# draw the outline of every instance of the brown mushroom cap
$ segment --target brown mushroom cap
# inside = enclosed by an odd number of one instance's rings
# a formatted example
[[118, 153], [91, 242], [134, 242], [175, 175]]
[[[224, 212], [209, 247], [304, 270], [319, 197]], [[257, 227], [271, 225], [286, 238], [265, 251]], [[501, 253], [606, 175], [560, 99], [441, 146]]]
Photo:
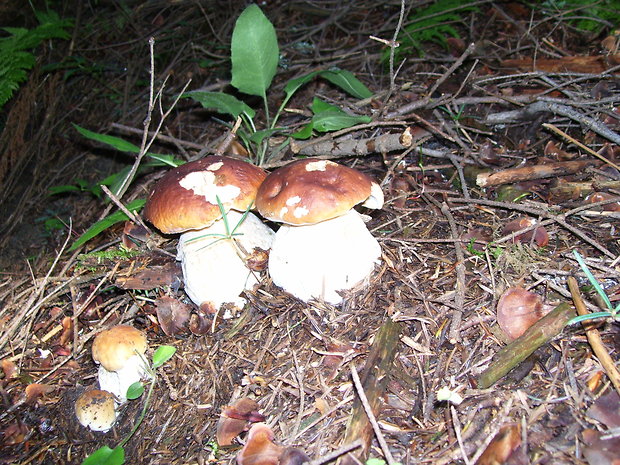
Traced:
[[209, 156], [202, 159], [182, 165], [168, 172], [158, 181], [150, 195], [142, 215], [163, 233], [172, 234], [194, 229], [201, 229], [210, 225], [221, 216], [217, 198], [227, 211], [231, 209], [245, 211], [254, 201], [258, 187], [266, 177], [266, 172], [260, 168], [244, 161], [222, 156]]
[[107, 371], [118, 371], [123, 368], [127, 361], [138, 353], [143, 355], [146, 351], [147, 347], [147, 341], [146, 336], [142, 332], [135, 328], [127, 325], [117, 325], [105, 331], [103, 331], [96, 336], [92, 346], [92, 356], [95, 362], [100, 363]]
[[[263, 217], [275, 221], [296, 225], [313, 224], [343, 215], [356, 205], [365, 201], [380, 190], [379, 186], [368, 176], [356, 170], [331, 161], [310, 158], [293, 162], [270, 173], [258, 189], [256, 200], [256, 207]], [[377, 206], [367, 205], [373, 209]]]
[[101, 390], [92, 390], [84, 392], [76, 401], [75, 406], [75, 412], [80, 424], [94, 431], [106, 431], [110, 429], [114, 423], [116, 419], [115, 402], [114, 397], [111, 393]]

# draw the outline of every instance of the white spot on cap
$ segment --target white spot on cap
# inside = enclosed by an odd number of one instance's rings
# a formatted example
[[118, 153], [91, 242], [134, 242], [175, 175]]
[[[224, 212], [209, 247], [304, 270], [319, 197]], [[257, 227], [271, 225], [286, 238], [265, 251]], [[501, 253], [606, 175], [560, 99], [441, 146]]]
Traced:
[[315, 161], [307, 163], [305, 167], [306, 171], [325, 171], [327, 166], [330, 165], [335, 165], [337, 164], [328, 160], [318, 160], [320, 161]]
[[283, 207], [282, 209], [281, 207], [280, 213], [280, 217], [284, 217], [284, 215], [288, 212], [288, 208], [287, 207]]
[[220, 169], [223, 165], [223, 162], [217, 162], [208, 166], [207, 169], [209, 171], [216, 171]]
[[305, 207], [301, 206], [294, 209], [294, 215], [296, 218], [300, 218], [307, 215], [309, 212], [309, 210]]
[[292, 206], [298, 204], [301, 200], [302, 199], [298, 196], [293, 196], [295, 197], [291, 197], [286, 201], [286, 205], [288, 206]]
[[180, 186], [188, 190], [192, 190], [195, 195], [204, 196], [206, 201], [216, 206], [219, 200], [222, 204], [226, 204], [237, 198], [242, 191], [239, 187], [232, 185], [227, 185], [219, 186], [215, 184], [215, 176], [213, 172], [209, 171], [197, 171], [188, 174], [179, 181]]

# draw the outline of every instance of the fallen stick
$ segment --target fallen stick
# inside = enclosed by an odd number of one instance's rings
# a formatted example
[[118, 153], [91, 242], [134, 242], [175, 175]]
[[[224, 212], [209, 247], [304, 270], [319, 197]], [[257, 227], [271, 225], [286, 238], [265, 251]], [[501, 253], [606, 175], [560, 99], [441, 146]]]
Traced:
[[539, 179], [562, 176], [579, 172], [589, 166], [601, 164], [596, 160], [580, 160], [576, 161], [557, 162], [539, 165], [508, 169], [493, 173], [482, 173], [477, 176], [476, 182], [479, 187], [488, 187], [535, 179]]
[[[310, 156], [323, 155], [327, 154], [334, 155], [366, 155], [372, 153], [385, 153], [408, 148], [412, 145], [414, 137], [411, 128], [407, 127], [402, 133], [390, 133], [367, 139], [358, 140], [354, 139], [341, 140], [343, 139], [322, 141], [313, 144], [308, 142], [300, 143], [292, 140], [290, 145], [291, 151], [295, 154], [300, 154]], [[429, 135], [427, 131], [418, 129], [416, 134], [418, 139], [421, 135]]]
[[480, 376], [478, 380], [478, 389], [485, 389], [491, 386], [517, 366], [533, 353], [534, 351], [554, 338], [562, 331], [570, 319], [576, 316], [575, 310], [567, 303], [562, 303], [556, 307], [549, 313], [538, 321], [527, 330], [523, 335], [501, 349], [496, 355], [496, 359]]
[[[377, 333], [360, 378], [361, 383], [373, 415], [377, 414], [389, 377], [393, 362], [400, 339], [401, 324], [388, 319]], [[361, 462], [365, 463], [368, 456], [373, 435], [373, 429], [359, 396], [354, 402], [352, 411], [342, 443], [346, 444], [361, 440], [361, 450], [354, 455], [350, 453], [339, 458], [337, 465], [357, 465]]]

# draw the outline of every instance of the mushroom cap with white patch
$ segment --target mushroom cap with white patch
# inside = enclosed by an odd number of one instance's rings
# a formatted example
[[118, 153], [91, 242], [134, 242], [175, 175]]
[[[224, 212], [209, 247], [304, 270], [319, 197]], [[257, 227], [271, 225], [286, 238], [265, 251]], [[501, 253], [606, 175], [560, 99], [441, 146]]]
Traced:
[[378, 184], [366, 175], [356, 170], [328, 160], [311, 158], [293, 162], [270, 173], [259, 187], [256, 199], [256, 207], [262, 216], [270, 220], [296, 225], [305, 225], [314, 224], [343, 215], [360, 203], [369, 208], [381, 208], [383, 204], [383, 194]]
[[252, 206], [259, 186], [266, 177], [266, 172], [255, 165], [229, 157], [217, 156], [209, 156], [202, 159], [182, 165], [166, 173], [154, 187], [145, 206], [143, 216], [163, 233], [174, 234], [189, 230], [201, 229], [210, 225], [221, 216], [218, 200], [226, 211], [232, 210], [243, 211]]

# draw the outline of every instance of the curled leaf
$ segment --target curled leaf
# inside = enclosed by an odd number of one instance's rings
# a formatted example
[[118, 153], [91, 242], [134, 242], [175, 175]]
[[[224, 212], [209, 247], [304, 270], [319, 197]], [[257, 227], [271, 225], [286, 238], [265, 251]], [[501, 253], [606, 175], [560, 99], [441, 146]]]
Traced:
[[242, 432], [246, 430], [248, 422], [253, 422], [264, 421], [265, 417], [258, 412], [259, 407], [255, 400], [246, 397], [236, 400], [232, 405], [224, 407], [218, 421], [216, 435], [217, 442], [221, 446], [231, 445], [233, 440]]
[[[542, 226], [538, 226], [537, 228], [517, 235], [512, 239], [513, 243], [517, 242], [528, 243], [534, 242], [537, 246], [542, 247], [548, 245], [549, 239], [546, 229]], [[513, 220], [506, 224], [502, 231], [502, 235], [505, 236], [530, 227], [535, 225], [537, 221], [533, 219], [525, 217], [520, 217], [514, 220]]]
[[278, 465], [281, 456], [284, 449], [273, 442], [274, 438], [274, 434], [270, 427], [263, 423], [256, 423], [251, 427], [245, 444], [241, 451], [237, 454], [237, 461], [238, 465]]
[[181, 302], [177, 299], [166, 296], [162, 296], [155, 302], [158, 321], [162, 329], [166, 335], [171, 336], [187, 331], [190, 317], [190, 306]]
[[532, 325], [544, 315], [542, 301], [539, 295], [528, 291], [520, 287], [514, 287], [506, 290], [499, 300], [497, 307], [497, 321], [500, 327], [509, 339], [513, 340], [519, 337]]

